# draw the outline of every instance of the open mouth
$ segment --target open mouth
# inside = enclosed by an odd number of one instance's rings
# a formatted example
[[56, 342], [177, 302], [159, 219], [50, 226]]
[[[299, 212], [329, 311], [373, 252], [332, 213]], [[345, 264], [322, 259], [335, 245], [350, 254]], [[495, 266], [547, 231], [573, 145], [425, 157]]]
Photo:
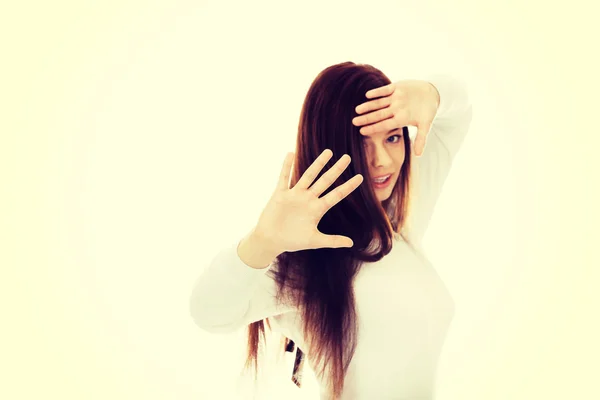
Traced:
[[379, 179], [374, 179], [372, 180], [374, 187], [379, 189], [382, 188], [387, 187], [391, 180], [391, 176], [393, 176], [391, 174], [384, 177], [383, 177]]

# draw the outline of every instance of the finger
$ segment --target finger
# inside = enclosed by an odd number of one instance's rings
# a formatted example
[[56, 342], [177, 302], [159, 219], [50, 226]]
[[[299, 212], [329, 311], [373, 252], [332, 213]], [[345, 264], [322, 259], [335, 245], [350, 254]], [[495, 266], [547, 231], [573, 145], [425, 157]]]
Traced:
[[370, 90], [366, 92], [366, 97], [369, 98], [373, 98], [378, 97], [387, 96], [394, 92], [394, 85], [395, 84], [391, 83], [390, 84], [374, 89]]
[[333, 156], [333, 152], [329, 149], [325, 149], [307, 169], [299, 180], [295, 187], [302, 189], [307, 189], [312, 183], [329, 160]]
[[353, 241], [349, 238], [344, 236], [338, 235], [326, 235], [318, 232], [314, 241], [313, 245], [317, 247], [314, 248], [348, 248], [354, 245]]
[[364, 178], [360, 173], [355, 176], [336, 188], [326, 195], [321, 198], [323, 206], [322, 213], [323, 215], [330, 209], [337, 204], [346, 197], [353, 191], [362, 183]]
[[426, 143], [426, 141], [423, 135], [422, 135], [415, 137], [415, 143], [414, 147], [415, 149], [415, 153], [417, 156], [421, 156], [423, 154]]
[[416, 156], [420, 156], [421, 154], [419, 149], [420, 145], [420, 138], [417, 136], [414, 137], [412, 149], [414, 152], [414, 153]]
[[349, 155], [344, 154], [336, 163], [311, 186], [309, 190], [311, 191], [318, 197], [334, 183], [336, 179], [340, 176], [350, 163], [351, 159]]
[[422, 124], [421, 126], [417, 128], [417, 132], [415, 140], [415, 151], [418, 156], [422, 155], [424, 148], [426, 144], [426, 138], [430, 130], [431, 126], [431, 124]]
[[422, 135], [424, 139], [429, 133], [432, 125], [431, 123], [430, 123], [422, 123], [417, 126], [417, 135]]
[[391, 97], [387, 96], [385, 97], [363, 103], [359, 105], [355, 108], [356, 113], [361, 114], [370, 111], [375, 110], [389, 106], [391, 103]]
[[366, 126], [360, 129], [360, 133], [364, 135], [368, 135], [377, 133], [382, 132], [388, 132], [393, 129], [401, 127], [398, 123], [394, 118], [390, 118], [383, 121], [381, 121], [373, 125]]
[[393, 112], [391, 108], [387, 107], [370, 113], [362, 116], [356, 117], [352, 120], [353, 124], [357, 126], [361, 126], [378, 122], [389, 118], [393, 116]]
[[280, 174], [279, 181], [277, 187], [280, 190], [284, 190], [289, 189], [289, 185], [290, 173], [294, 158], [294, 152], [288, 152], [284, 161], [282, 169]]
[[426, 141], [424, 137], [422, 136], [420, 136], [417, 140], [415, 147], [415, 151], [418, 156], [421, 156], [423, 153], [426, 145]]

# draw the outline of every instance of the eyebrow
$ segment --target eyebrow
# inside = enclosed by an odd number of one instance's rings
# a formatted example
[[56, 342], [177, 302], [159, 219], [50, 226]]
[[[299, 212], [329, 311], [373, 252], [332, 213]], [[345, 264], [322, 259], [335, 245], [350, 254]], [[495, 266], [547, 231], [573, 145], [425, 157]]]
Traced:
[[[385, 135], [388, 135], [394, 133], [402, 129], [403, 128], [396, 128], [390, 131]], [[365, 135], [362, 137], [365, 139], [371, 140], [373, 139], [369, 136]]]

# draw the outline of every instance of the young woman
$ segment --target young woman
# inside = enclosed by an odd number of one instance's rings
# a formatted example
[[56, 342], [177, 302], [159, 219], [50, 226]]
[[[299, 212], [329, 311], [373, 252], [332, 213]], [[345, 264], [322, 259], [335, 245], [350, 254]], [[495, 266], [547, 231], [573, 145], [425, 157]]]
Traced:
[[[295, 153], [287, 154], [276, 189], [254, 227], [245, 238], [222, 249], [196, 282], [191, 298], [191, 313], [196, 325], [209, 332], [231, 332], [247, 326], [249, 331], [248, 366], [252, 360], [256, 369], [259, 334], [265, 335], [263, 321], [296, 344], [317, 376], [323, 399], [433, 399], [437, 361], [454, 311], [453, 300], [431, 264], [422, 252], [421, 242], [443, 185], [470, 125], [472, 113], [465, 86], [459, 81], [448, 76], [437, 76], [427, 80], [403, 80], [393, 83], [379, 70], [369, 65], [347, 62], [328, 67], [317, 76], [308, 91], [301, 112]], [[417, 130], [414, 147], [411, 143], [407, 126], [415, 126]]]

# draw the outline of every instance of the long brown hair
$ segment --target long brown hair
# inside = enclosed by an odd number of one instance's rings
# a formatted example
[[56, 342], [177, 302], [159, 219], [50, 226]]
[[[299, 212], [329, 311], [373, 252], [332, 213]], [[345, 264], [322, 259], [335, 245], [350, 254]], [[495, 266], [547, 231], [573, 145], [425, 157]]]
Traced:
[[[345, 235], [355, 243], [352, 248], [324, 248], [281, 253], [268, 273], [278, 284], [277, 299], [290, 299], [297, 308], [303, 322], [303, 334], [307, 344], [307, 353], [314, 365], [317, 376], [326, 377], [331, 395], [336, 399], [341, 395], [347, 370], [355, 350], [358, 331], [353, 288], [353, 279], [364, 261], [373, 262], [379, 260], [390, 252], [395, 234], [399, 234], [410, 244], [401, 231], [408, 209], [411, 156], [408, 127], [403, 127], [405, 158], [398, 180], [389, 199], [383, 202], [378, 200], [370, 184], [368, 161], [360, 129], [352, 124], [352, 119], [358, 115], [355, 110], [356, 106], [368, 100], [365, 95], [366, 91], [391, 83], [387, 76], [371, 65], [346, 62], [325, 68], [313, 81], [305, 97], [299, 121], [295, 155], [295, 164], [291, 178], [291, 186], [295, 185], [305, 171], [326, 148], [332, 149], [334, 155], [315, 180], [332, 167], [343, 154], [349, 154], [353, 161], [324, 195], [357, 174], [362, 174], [365, 180], [359, 187], [325, 214], [317, 226], [325, 234]], [[257, 374], [259, 335], [265, 336], [264, 319], [248, 325], [248, 354], [245, 369], [253, 362]]]

